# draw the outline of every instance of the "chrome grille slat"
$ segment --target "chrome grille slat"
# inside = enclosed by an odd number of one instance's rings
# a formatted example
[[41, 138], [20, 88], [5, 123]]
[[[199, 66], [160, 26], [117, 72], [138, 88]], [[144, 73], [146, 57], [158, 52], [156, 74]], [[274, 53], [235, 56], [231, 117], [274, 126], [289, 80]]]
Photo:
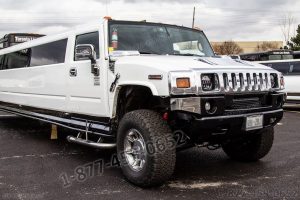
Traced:
[[250, 73], [250, 82], [251, 80], [250, 84], [251, 88], [250, 86], [252, 92], [253, 91], [255, 90], [255, 86], [254, 75], [253, 73]]
[[251, 91], [251, 80], [250, 73], [246, 73], [246, 91]]
[[243, 91], [246, 91], [247, 85], [247, 73], [244, 72], [243, 74], [242, 72], [244, 81], [244, 86]]
[[220, 87], [221, 90], [225, 90], [225, 83], [223, 75], [223, 73], [218, 73], [218, 75]]
[[232, 77], [230, 73], [227, 73], [228, 85], [227, 91], [228, 90], [230, 92], [234, 91], [233, 90], [233, 87], [232, 86], [233, 82]]
[[260, 73], [261, 89], [262, 91], [265, 90], [265, 85], [263, 73]]
[[241, 92], [241, 87], [239, 73], [235, 73], [236, 83], [236, 88], [235, 88], [237, 92]]

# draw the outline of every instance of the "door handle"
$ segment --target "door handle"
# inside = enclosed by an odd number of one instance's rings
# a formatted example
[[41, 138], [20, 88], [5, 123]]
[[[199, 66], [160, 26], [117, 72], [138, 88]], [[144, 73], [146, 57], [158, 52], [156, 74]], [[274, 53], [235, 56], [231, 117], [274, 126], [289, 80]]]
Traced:
[[69, 72], [70, 77], [76, 77], [77, 75], [77, 69], [75, 68], [71, 68]]

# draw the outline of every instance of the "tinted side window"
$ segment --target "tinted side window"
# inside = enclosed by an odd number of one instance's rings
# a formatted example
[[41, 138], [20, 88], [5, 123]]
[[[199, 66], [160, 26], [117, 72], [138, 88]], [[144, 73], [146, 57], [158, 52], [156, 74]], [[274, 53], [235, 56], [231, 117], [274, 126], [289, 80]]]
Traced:
[[291, 74], [300, 74], [300, 62], [294, 62], [292, 63], [293, 67], [293, 70]]
[[279, 63], [263, 63], [263, 65], [265, 65], [274, 69], [284, 74], [284, 75], [288, 74], [290, 69], [290, 65], [289, 62], [284, 62], [286, 63], [281, 62]]
[[3, 67], [2, 69], [11, 69], [27, 67], [29, 64], [29, 56], [30, 58], [29, 50], [27, 49], [20, 51], [7, 54], [6, 54]]
[[36, 66], [47, 65], [63, 63], [65, 62], [65, 58], [67, 42], [67, 39], [63, 39], [58, 41], [34, 47], [30, 49], [31, 55], [31, 59], [30, 66]]
[[98, 59], [100, 57], [99, 42], [99, 32], [93, 32], [91, 33], [90, 33], [79, 35], [76, 37], [76, 45], [85, 44], [90, 44], [94, 45], [97, 56]]
[[0, 69], [1, 71], [3, 67], [4, 55], [0, 55]]

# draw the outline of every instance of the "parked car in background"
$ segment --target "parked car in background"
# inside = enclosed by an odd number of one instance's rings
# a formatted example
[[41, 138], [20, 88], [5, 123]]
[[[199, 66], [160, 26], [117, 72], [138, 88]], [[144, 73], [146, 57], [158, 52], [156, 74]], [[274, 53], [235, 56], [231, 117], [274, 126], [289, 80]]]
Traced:
[[248, 53], [240, 54], [240, 58], [243, 60], [252, 61], [265, 61], [282, 60], [289, 60], [294, 59], [293, 52], [293, 51], [281, 49], [280, 50], [264, 51], [265, 52]]
[[294, 59], [300, 59], [300, 51], [294, 51], [293, 56], [294, 54]]
[[274, 50], [276, 51], [257, 52], [259, 53], [241, 54], [241, 59], [249, 61], [253, 61], [260, 64], [265, 65], [274, 69], [281, 72], [285, 77], [285, 84], [286, 82], [285, 91], [287, 94], [287, 102], [294, 103], [300, 103], [300, 59], [296, 59], [300, 57], [300, 52], [295, 52], [288, 50]]
[[36, 39], [40, 37], [41, 37], [45, 36], [40, 34], [26, 33], [8, 33], [10, 34], [6, 34], [3, 38], [0, 39], [0, 49], [7, 48], [11, 46], [13, 46], [21, 43], [28, 42], [28, 41]]

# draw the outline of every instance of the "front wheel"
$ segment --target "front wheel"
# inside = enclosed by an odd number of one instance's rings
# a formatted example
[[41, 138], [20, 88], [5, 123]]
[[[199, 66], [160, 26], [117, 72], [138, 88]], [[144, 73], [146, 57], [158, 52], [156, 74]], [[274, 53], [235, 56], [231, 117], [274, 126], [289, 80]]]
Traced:
[[223, 143], [222, 147], [224, 151], [231, 159], [239, 161], [250, 162], [256, 161], [266, 156], [269, 152], [270, 151], [273, 144], [274, 136], [274, 127], [269, 127], [271, 128], [266, 128], [261, 130], [257, 133], [252, 135], [249, 134], [241, 137], [235, 140], [231, 140], [224, 143]]
[[174, 170], [176, 158], [176, 144], [170, 129], [167, 124], [158, 113], [148, 110], [136, 110], [138, 111], [133, 111], [126, 114], [121, 121], [119, 126], [117, 138], [117, 151], [122, 171], [127, 180], [136, 185], [143, 187], [148, 187], [160, 185], [170, 178]]

